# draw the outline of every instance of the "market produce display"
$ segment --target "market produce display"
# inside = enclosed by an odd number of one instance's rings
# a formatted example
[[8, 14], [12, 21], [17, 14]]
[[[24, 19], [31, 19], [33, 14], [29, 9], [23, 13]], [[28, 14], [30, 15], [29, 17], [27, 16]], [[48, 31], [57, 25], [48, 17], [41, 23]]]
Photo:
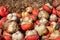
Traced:
[[22, 13], [18, 13], [12, 12], [14, 13], [10, 12], [9, 12], [8, 8], [4, 6], [0, 6], [0, 17], [1, 15], [0, 24], [0, 40], [60, 40], [60, 5], [58, 6], [57, 7], [58, 4], [55, 5], [53, 2], [52, 5], [49, 3], [47, 3], [45, 4], [39, 9], [35, 8], [31, 6], [25, 8], [25, 11], [20, 12]]

